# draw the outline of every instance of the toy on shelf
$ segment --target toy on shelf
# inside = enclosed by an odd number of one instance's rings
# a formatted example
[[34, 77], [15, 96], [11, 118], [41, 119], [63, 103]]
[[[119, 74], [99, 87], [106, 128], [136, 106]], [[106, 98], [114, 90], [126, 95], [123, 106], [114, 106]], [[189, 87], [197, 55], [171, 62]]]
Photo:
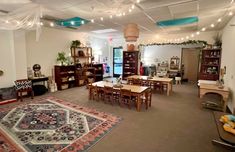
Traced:
[[223, 115], [222, 117], [221, 115], [220, 122], [221, 122], [225, 125], [223, 125], [224, 130], [235, 135], [235, 116], [233, 115]]

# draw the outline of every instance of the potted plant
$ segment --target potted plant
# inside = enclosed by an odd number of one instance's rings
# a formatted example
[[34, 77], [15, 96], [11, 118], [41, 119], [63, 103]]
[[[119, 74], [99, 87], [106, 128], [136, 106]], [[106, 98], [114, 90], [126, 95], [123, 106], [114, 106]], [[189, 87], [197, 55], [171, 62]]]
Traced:
[[75, 41], [72, 41], [70, 48], [75, 48], [80, 46], [81, 44], [82, 43], [78, 40], [73, 40]]
[[64, 65], [65, 62], [67, 62], [67, 59], [65, 55], [65, 52], [58, 52], [57, 59], [56, 58], [57, 62], [60, 62], [62, 64], [60, 65]]
[[213, 37], [214, 41], [214, 46], [217, 48], [221, 48], [222, 44], [222, 35], [218, 33], [218, 34]]

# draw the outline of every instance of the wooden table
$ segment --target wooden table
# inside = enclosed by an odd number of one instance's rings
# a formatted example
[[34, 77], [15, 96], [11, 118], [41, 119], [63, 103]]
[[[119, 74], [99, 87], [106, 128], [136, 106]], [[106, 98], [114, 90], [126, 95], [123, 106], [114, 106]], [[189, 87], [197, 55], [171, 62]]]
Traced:
[[172, 89], [173, 79], [171, 78], [165, 78], [157, 77], [153, 77], [150, 79], [149, 80], [148, 76], [133, 75], [128, 77], [127, 76], [127, 80], [132, 79], [140, 79], [149, 81], [154, 82], [162, 82], [162, 83], [167, 85], [167, 96], [169, 96], [172, 91]]
[[[140, 97], [145, 94], [148, 89], [148, 87], [142, 86], [137, 86], [133, 85], [121, 84], [123, 85], [122, 89], [126, 89], [131, 90], [132, 95], [136, 97], [137, 97], [137, 111], [140, 111], [141, 100]], [[100, 81], [98, 82], [93, 83], [90, 85], [96, 86], [100, 88], [104, 88], [104, 86], [107, 86], [112, 87], [116, 90], [120, 90], [120, 88], [117, 88], [113, 87], [114, 85], [113, 83], [105, 81]], [[91, 95], [91, 88], [89, 91], [89, 98]]]
[[215, 93], [220, 94], [223, 98], [223, 103], [224, 101], [223, 107], [224, 108], [222, 108], [225, 113], [226, 109], [226, 108], [229, 95], [229, 89], [227, 87], [221, 88], [223, 89], [219, 88], [218, 87], [218, 86], [214, 84], [200, 84], [199, 93], [201, 99], [205, 94], [210, 93]]

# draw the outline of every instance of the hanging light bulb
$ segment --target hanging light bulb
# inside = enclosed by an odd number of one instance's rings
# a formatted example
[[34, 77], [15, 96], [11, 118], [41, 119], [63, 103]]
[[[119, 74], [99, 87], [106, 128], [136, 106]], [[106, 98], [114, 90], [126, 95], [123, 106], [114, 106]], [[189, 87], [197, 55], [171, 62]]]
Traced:
[[7, 21], [6, 19], [5, 23], [9, 23], [8, 19]]
[[201, 33], [199, 31], [195, 33], [198, 35]]
[[33, 24], [30, 22], [29, 21], [27, 25], [30, 26]]
[[194, 37], [194, 34], [191, 34], [191, 37]]
[[16, 21], [17, 25], [21, 23], [18, 21]]
[[43, 26], [44, 25], [43, 22], [40, 22], [40, 25]]
[[181, 39], [182, 40], [184, 40], [183, 36]]
[[133, 10], [135, 7], [134, 3], [131, 7]]
[[94, 23], [94, 19], [91, 19], [91, 22]]
[[186, 36], [186, 39], [189, 39], [189, 36]]
[[102, 22], [104, 20], [102, 16], [100, 19]]
[[70, 25], [75, 25], [75, 22], [73, 21], [69, 22], [72, 24]]
[[205, 31], [207, 29], [205, 27], [201, 29], [201, 31]]
[[233, 14], [233, 12], [229, 12], [229, 14], [227, 15], [232, 16]]
[[54, 27], [54, 23], [52, 21], [50, 24], [51, 27]]
[[221, 22], [222, 20], [220, 17], [217, 21], [217, 22]]
[[210, 25], [213, 29], [215, 25], [213, 24]]
[[122, 15], [125, 16], [125, 12], [123, 12]]
[[140, 3], [140, 0], [136, 0], [137, 3]]
[[129, 9], [129, 12], [132, 12], [132, 9]]
[[112, 15], [109, 16], [112, 20], [113, 16]]

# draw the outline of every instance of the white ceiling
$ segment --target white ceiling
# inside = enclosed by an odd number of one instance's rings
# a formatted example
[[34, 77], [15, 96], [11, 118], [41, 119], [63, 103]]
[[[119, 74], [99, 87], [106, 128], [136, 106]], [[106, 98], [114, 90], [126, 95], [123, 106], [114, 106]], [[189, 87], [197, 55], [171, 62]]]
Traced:
[[[75, 30], [85, 32], [90, 32], [95, 30], [110, 29], [114, 29], [118, 31], [114, 32], [97, 34], [101, 36], [112, 37], [122, 36], [123, 27], [128, 23], [133, 22], [138, 24], [140, 29], [140, 34], [177, 34], [182, 33], [195, 32], [203, 27], [208, 26], [219, 18], [226, 15], [229, 11], [234, 9], [234, 6], [230, 4], [232, 0], [140, 0], [140, 3], [136, 3], [136, 0], [30, 0], [0, 0], [0, 10], [7, 11], [12, 11], [29, 3], [37, 3], [42, 5], [44, 9], [44, 18], [50, 17], [55, 18], [64, 19], [78, 16], [88, 20], [93, 19], [95, 20], [95, 23], [89, 23], [80, 27]], [[198, 23], [185, 26], [178, 26], [166, 28], [161, 28], [156, 26], [155, 23], [158, 21], [167, 20], [177, 18], [189, 17], [191, 16], [198, 16], [199, 20]], [[209, 30], [220, 30], [226, 24], [230, 17], [225, 17], [221, 23], [214, 28]], [[119, 13], [124, 11], [126, 14], [125, 16], [119, 17], [114, 16], [113, 19], [109, 19], [109, 15], [114, 15]], [[133, 3], [135, 5], [135, 9], [131, 13], [127, 12]], [[104, 21], [100, 21], [100, 17], [104, 17]], [[62, 28], [60, 27], [53, 27], [56, 28]]]

